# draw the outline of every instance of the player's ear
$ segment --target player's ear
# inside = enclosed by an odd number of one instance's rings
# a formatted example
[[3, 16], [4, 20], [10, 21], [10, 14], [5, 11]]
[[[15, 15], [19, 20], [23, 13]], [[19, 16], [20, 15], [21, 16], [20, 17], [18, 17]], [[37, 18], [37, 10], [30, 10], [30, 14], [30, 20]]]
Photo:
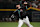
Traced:
[[18, 9], [18, 5], [16, 5], [16, 9]]

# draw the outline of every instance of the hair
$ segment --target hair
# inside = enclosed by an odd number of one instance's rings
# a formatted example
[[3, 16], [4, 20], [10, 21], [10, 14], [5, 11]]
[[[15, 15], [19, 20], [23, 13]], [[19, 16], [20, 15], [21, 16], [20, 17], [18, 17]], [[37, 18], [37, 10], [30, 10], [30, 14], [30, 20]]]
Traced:
[[20, 2], [17, 2], [16, 5], [20, 5]]
[[[21, 4], [17, 3], [16, 6]], [[18, 7], [15, 8], [18, 9]]]
[[20, 3], [18, 3], [15, 5], [20, 5]]

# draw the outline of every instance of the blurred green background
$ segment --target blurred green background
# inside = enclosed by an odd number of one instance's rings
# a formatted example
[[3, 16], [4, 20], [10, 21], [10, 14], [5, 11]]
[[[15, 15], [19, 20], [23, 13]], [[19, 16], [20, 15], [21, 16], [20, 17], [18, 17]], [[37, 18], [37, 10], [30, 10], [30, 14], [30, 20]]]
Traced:
[[[0, 27], [17, 27], [18, 26], [18, 22], [0, 22]], [[40, 22], [31, 22], [31, 24], [35, 27], [40, 27]], [[27, 27], [25, 23], [24, 23], [22, 27]]]

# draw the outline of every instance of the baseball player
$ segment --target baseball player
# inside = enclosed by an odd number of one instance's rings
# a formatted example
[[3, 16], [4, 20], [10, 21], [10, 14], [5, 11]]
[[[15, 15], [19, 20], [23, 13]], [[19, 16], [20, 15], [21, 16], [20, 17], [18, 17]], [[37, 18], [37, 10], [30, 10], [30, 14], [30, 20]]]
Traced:
[[27, 15], [28, 15], [28, 14], [25, 9], [21, 8], [20, 4], [17, 4], [16, 6], [17, 10], [13, 12], [15, 13], [15, 15], [19, 18], [18, 25], [18, 27], [21, 27], [23, 24], [24, 23], [29, 27], [34, 27], [30, 24], [29, 19]]

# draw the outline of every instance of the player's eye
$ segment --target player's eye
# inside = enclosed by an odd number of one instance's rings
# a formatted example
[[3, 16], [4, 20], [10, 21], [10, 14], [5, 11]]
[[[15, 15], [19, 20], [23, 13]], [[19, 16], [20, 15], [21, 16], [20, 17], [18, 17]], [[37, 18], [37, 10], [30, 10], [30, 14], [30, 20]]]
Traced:
[[17, 7], [16, 7], [17, 9], [19, 8]]
[[23, 4], [26, 5], [28, 4]]

